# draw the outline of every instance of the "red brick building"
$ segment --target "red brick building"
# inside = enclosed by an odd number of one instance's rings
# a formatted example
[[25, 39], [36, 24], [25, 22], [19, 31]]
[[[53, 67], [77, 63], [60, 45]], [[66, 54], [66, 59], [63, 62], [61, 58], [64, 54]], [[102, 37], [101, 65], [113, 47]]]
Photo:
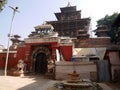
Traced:
[[[26, 39], [24, 41], [14, 42], [13, 43], [14, 47], [12, 46], [11, 45], [9, 54], [8, 63], [8, 69], [13, 68], [17, 65], [18, 61], [18, 60], [23, 59], [27, 66], [26, 67], [28, 71], [31, 71], [37, 73], [46, 73], [47, 71], [47, 66], [48, 62], [52, 62], [56, 61], [56, 51], [57, 49], [62, 56], [63, 56], [64, 60], [69, 61], [71, 60], [72, 54], [72, 43], [68, 41], [66, 42], [63, 41], [68, 39], [62, 39], [59, 37], [57, 37], [57, 33], [53, 31], [53, 30], [52, 26], [48, 24], [44, 24], [44, 25], [37, 26], [35, 27], [35, 31], [30, 34], [28, 38], [24, 38]], [[6, 55], [7, 51], [5, 50], [4, 50], [0, 52], [0, 68], [4, 68], [5, 66]], [[16, 42], [16, 47], [15, 45]], [[37, 69], [40, 68], [42, 69]], [[16, 41], [18, 41], [17, 39]], [[42, 67], [39, 67], [40, 66]]]

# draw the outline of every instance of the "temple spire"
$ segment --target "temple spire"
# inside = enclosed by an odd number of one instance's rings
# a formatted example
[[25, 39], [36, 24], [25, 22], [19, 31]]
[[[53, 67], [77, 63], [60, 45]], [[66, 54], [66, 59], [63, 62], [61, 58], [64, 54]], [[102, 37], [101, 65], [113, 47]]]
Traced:
[[68, 1], [67, 7], [68, 7], [72, 6], [70, 5], [70, 1]]

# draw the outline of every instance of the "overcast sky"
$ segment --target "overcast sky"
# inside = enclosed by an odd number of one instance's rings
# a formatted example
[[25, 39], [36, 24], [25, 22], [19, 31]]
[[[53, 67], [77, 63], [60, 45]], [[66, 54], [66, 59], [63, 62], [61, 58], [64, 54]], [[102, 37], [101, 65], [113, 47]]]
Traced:
[[13, 13], [13, 11], [7, 6], [11, 6], [14, 7], [18, 6], [19, 8], [20, 13], [16, 13], [13, 24], [12, 33], [14, 34], [18, 34], [20, 35], [22, 40], [25, 38], [27, 38], [31, 31], [34, 31], [34, 27], [41, 24], [46, 21], [56, 20], [55, 16], [54, 15], [55, 12], [60, 12], [60, 7], [66, 7], [68, 2], [69, 1], [70, 1], [71, 6], [77, 6], [77, 10], [82, 10], [81, 14], [83, 19], [84, 18], [90, 17], [91, 19], [91, 28], [94, 29], [95, 29], [96, 24], [96, 20], [97, 20], [104, 17], [106, 14], [110, 15], [114, 13], [115, 12], [120, 12], [120, 7], [119, 3], [120, 1], [118, 0], [34, 0], [8, 0], [7, 4], [6, 4], [4, 9], [1, 13], [0, 11], [0, 45], [2, 45], [7, 46], [8, 38], [7, 36], [10, 30], [10, 25]]

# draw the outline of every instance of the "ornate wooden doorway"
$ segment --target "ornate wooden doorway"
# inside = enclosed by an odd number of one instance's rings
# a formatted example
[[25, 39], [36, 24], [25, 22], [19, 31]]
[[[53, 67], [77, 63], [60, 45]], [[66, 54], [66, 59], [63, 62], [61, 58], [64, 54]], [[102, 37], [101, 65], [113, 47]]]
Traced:
[[45, 74], [46, 73], [48, 69], [47, 65], [51, 54], [50, 55], [50, 50], [46, 47], [40, 47], [36, 49], [35, 49], [32, 54], [31, 61], [31, 71], [37, 74]]
[[36, 59], [35, 62], [35, 73], [38, 74], [45, 74], [47, 71], [47, 58], [45, 54], [46, 53], [38, 53], [35, 58]]

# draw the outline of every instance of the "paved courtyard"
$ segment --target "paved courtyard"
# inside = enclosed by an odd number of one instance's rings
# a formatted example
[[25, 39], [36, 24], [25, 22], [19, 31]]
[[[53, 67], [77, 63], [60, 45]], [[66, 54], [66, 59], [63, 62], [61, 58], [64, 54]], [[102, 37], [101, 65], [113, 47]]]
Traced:
[[32, 76], [34, 75], [30, 76], [19, 77], [7, 76], [0, 76], [0, 90], [47, 90], [47, 87], [51, 86], [51, 83], [52, 85], [55, 81], [48, 79], [46, 79], [42, 76]]
[[[0, 90], [55, 90], [53, 89], [48, 89], [48, 87], [50, 88], [53, 84], [57, 82], [58, 81], [47, 79], [48, 78], [44, 78], [44, 76], [36, 75], [32, 75], [20, 77], [10, 76], [6, 76], [0, 75]], [[99, 83], [99, 84], [103, 89], [104, 90], [120, 90], [120, 83]]]

